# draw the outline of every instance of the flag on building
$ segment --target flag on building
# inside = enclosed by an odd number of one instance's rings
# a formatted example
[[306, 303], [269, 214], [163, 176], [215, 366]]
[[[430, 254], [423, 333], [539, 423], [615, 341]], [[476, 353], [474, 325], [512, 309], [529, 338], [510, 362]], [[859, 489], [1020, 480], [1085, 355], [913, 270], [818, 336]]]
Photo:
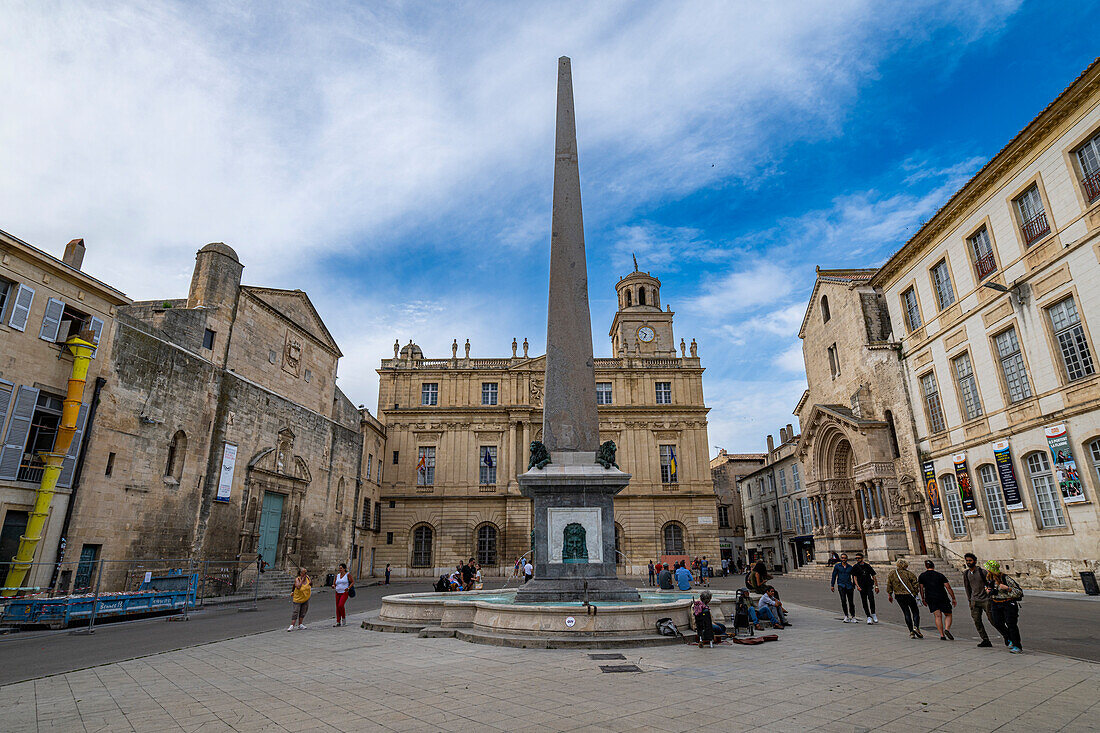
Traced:
[[483, 451], [483, 465], [487, 467], [494, 467], [494, 462], [489, 448], [485, 448]]

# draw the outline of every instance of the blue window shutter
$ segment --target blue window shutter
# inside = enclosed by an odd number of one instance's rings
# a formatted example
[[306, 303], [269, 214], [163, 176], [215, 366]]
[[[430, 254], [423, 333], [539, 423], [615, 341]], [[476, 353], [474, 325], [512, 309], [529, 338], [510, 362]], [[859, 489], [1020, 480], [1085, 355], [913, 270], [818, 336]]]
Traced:
[[20, 283], [15, 297], [11, 315], [9, 321], [9, 326], [20, 331], [24, 331], [28, 320], [35, 292], [33, 288]]
[[94, 336], [93, 341], [97, 348], [93, 350], [91, 356], [95, 359], [102, 333], [104, 322], [96, 317], [92, 317], [90, 320], [90, 328], [93, 332]]
[[52, 342], [56, 342], [58, 335], [61, 318], [65, 305], [63, 301], [54, 298], [50, 298], [46, 306], [40, 331], [40, 338]]
[[79, 410], [75, 433], [65, 458], [62, 463], [62, 467], [57, 486], [61, 488], [70, 488], [74, 474], [76, 462], [79, 454], [88, 412], [88, 404], [82, 404]]
[[5, 437], [3, 446], [0, 450], [0, 479], [16, 480], [30, 428], [39, 390], [31, 387], [21, 386], [17, 393], [14, 406]]
[[0, 435], [2, 431], [10, 404], [14, 386], [12, 383], [0, 379]]

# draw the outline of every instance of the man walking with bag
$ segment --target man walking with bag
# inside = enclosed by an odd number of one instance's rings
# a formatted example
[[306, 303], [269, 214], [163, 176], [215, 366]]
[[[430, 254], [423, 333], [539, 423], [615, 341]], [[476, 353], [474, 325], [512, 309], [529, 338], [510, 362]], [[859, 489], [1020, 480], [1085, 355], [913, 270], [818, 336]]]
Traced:
[[983, 623], [982, 614], [986, 614], [992, 624], [991, 603], [988, 589], [989, 581], [988, 575], [984, 568], [978, 566], [978, 560], [975, 554], [967, 552], [964, 556], [966, 567], [964, 574], [964, 585], [973, 621], [982, 641], [976, 646], [985, 648], [992, 647], [989, 637]]

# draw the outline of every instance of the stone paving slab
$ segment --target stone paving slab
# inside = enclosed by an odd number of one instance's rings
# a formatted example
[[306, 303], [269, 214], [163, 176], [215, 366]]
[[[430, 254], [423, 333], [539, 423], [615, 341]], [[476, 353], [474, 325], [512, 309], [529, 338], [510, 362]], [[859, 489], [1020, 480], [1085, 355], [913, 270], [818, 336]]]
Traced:
[[537, 650], [479, 645], [452, 639], [372, 632], [352, 624], [339, 629], [318, 625], [302, 632], [268, 632], [0, 687], [4, 731], [483, 731], [681, 731], [751, 729], [766, 726], [770, 733], [818, 731], [1100, 731], [1100, 664], [1040, 653], [1010, 655], [1004, 648], [978, 649], [968, 642], [912, 641], [902, 627], [886, 623], [875, 626], [841, 624], [829, 612], [793, 607], [795, 626], [780, 633], [780, 641], [750, 647], [733, 645], [702, 649], [689, 645], [621, 650], [626, 659], [617, 664], [636, 664], [642, 672], [605, 674], [585, 650]]

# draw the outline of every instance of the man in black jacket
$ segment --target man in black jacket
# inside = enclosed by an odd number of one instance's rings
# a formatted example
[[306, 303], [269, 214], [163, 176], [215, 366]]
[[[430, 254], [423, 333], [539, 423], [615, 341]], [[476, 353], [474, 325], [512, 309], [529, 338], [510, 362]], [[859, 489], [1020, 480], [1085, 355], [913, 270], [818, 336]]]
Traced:
[[873, 567], [864, 561], [863, 553], [856, 553], [855, 557], [856, 561], [852, 569], [852, 577], [856, 587], [860, 594], [863, 607], [867, 616], [867, 624], [878, 624], [874, 594], [878, 594], [879, 588], [876, 573]]

